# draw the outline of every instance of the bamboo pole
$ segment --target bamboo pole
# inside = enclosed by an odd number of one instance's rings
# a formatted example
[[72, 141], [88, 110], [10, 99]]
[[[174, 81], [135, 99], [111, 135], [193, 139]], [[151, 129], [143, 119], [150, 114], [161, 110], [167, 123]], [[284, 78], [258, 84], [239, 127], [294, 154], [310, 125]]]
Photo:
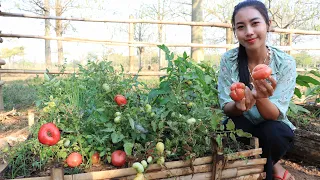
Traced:
[[248, 175], [252, 174], [263, 173], [264, 167], [263, 165], [257, 165], [259, 166], [252, 167], [245, 169], [240, 169], [236, 168], [226, 169], [222, 171], [222, 174], [221, 179], [228, 179], [237, 177], [242, 176]]
[[[254, 147], [256, 149], [260, 148], [259, 147], [259, 139], [256, 137], [252, 137], [250, 140], [250, 145]], [[255, 155], [255, 158], [260, 158], [260, 155]]]
[[259, 149], [255, 149], [247, 150], [226, 155], [227, 160], [233, 160], [242, 158], [247, 157], [253, 156], [257, 155], [262, 154], [262, 150], [260, 147]]
[[35, 115], [33, 110], [28, 110], [28, 121], [29, 131], [34, 123], [34, 117]]
[[95, 22], [99, 22], [120, 23], [138, 23], [159, 24], [165, 24], [178, 25], [199, 26], [203, 26], [231, 28], [231, 24], [218, 22], [196, 22], [176, 21], [166, 21], [152, 20], [132, 19], [128, 20], [120, 19], [93, 19], [85, 18], [67, 17], [47, 16], [35, 15], [31, 14], [13, 13], [4, 12], [0, 12], [0, 16], [13, 17], [36, 18], [34, 19], [44, 19], [65, 20], [74, 21]]
[[[175, 177], [185, 175], [195, 174], [209, 172], [212, 170], [212, 166], [209, 164], [204, 165], [194, 166], [194, 170], [192, 171], [193, 170], [189, 167], [172, 169], [158, 171], [156, 172], [145, 173], [145, 178], [149, 180], [156, 179], [166, 178], [171, 177]], [[127, 177], [128, 180], [130, 180], [134, 179], [136, 175], [131, 176]]]
[[[67, 37], [56, 37], [44, 36], [32, 35], [12, 34], [6, 34], [0, 33], [0, 37], [22, 38], [24, 38], [43, 39], [48, 40], [57, 40], [73, 42], [86, 42], [103, 43], [109, 45], [117, 46], [121, 46], [148, 47], [156, 47], [156, 46], [164, 44], [164, 43], [153, 42], [141, 42], [131, 41], [127, 42], [121, 41], [106, 40], [94, 39], [81, 38]], [[193, 43], [165, 43], [166, 47], [193, 47], [214, 48], [233, 48], [237, 46], [237, 45], [230, 44], [222, 45], [209, 45]]]
[[233, 168], [244, 167], [256, 165], [262, 165], [266, 164], [267, 160], [266, 158], [259, 158], [261, 159], [256, 159], [244, 160], [240, 160], [231, 162], [227, 162], [224, 168], [226, 169]]
[[257, 174], [247, 175], [234, 178], [228, 179], [231, 180], [261, 180], [265, 179], [265, 173], [259, 173]]
[[[210, 180], [211, 178], [211, 174], [209, 173], [200, 173], [198, 174], [183, 176], [176, 177], [163, 179], [161, 180]], [[234, 178], [228, 179], [229, 180], [263, 180], [261, 179], [265, 178], [265, 173], [258, 173], [260, 174], [255, 174], [242, 176]]]
[[[134, 59], [134, 49], [129, 43], [129, 72], [132, 72], [133, 71]], [[134, 42], [134, 25], [133, 23], [129, 23], [129, 40], [127, 41], [131, 42]], [[129, 18], [132, 19], [133, 19], [133, 17], [131, 14]]]
[[[128, 46], [139, 47], [156, 47], [156, 46], [164, 44], [164, 43], [155, 42], [141, 42], [131, 41], [127, 42], [123, 41], [103, 40], [97, 39], [79, 38], [69, 37], [54, 37], [46, 36], [30, 35], [14, 34], [10, 34], [0, 33], [0, 37], [17, 38], [30, 38], [34, 39], [55, 40], [71, 42], [95, 43], [101, 43], [112, 46]], [[212, 48], [216, 48], [229, 49], [238, 47], [238, 45], [236, 44], [207, 44], [187, 43], [165, 43], [166, 47], [191, 47]], [[275, 47], [285, 51], [300, 50], [320, 50], [320, 46], [316, 46], [296, 45], [291, 47], [289, 46], [275, 46]]]
[[211, 173], [209, 172], [207, 173], [199, 173], [191, 175], [183, 176], [168, 178], [160, 179], [163, 180], [211, 180]]
[[[288, 46], [292, 47], [292, 33], [289, 33], [289, 37], [288, 40], [289, 42], [288, 41]], [[290, 50], [288, 52], [290, 56], [292, 53], [292, 51]]]
[[[47, 72], [44, 70], [32, 70], [14, 69], [0, 69], [0, 75], [1, 73], [18, 74], [42, 74]], [[129, 73], [125, 73], [126, 75], [137, 76], [164, 76], [168, 75], [166, 73], [156, 72], [142, 72], [136, 73], [133, 72]], [[49, 71], [48, 74], [70, 74], [77, 73], [79, 72], [74, 72], [68, 71], [62, 72], [64, 73], [57, 71]]]
[[[160, 24], [164, 24], [179, 25], [200, 26], [218, 27], [225, 28], [232, 28], [232, 26], [230, 23], [212, 22], [199, 22], [167, 21], [152, 20], [132, 19], [128, 20], [118, 19], [94, 19], [84, 18], [68, 17], [46, 16], [37, 15], [29, 14], [16, 13], [0, 12], [0, 16], [11, 17], [22, 17], [27, 18], [44, 19], [65, 20], [74, 21], [95, 22], [100, 22], [121, 23], [139, 23]], [[286, 29], [274, 28], [270, 30], [270, 32], [283, 33], [288, 33], [306, 35], [320, 35], [320, 31], [296, 30], [298, 29]]]
[[64, 172], [62, 168], [52, 168], [51, 171], [51, 180], [64, 180]]

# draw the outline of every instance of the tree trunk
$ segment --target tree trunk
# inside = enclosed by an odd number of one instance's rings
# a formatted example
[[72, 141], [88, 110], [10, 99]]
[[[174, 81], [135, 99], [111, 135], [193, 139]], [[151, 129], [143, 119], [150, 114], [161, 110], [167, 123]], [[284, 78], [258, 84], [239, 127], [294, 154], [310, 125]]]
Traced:
[[[51, 51], [50, 40], [45, 40], [45, 58], [46, 68], [48, 68], [52, 65], [51, 58]], [[50, 7], [49, 0], [44, 0], [44, 5], [45, 11], [44, 15], [46, 16], [50, 16]], [[50, 36], [50, 21], [51, 20], [47, 19], [45, 21], [45, 36]]]
[[280, 33], [280, 46], [287, 46], [288, 44], [289, 35], [287, 34]]
[[[62, 41], [57, 40], [59, 41], [57, 41], [58, 55], [58, 65], [62, 65], [63, 61], [64, 57], [63, 59], [63, 46]], [[55, 31], [56, 29], [56, 35], [57, 37], [61, 37], [63, 32], [62, 27], [62, 21], [60, 20], [56, 20], [56, 26]], [[60, 0], [56, 0], [56, 5], [55, 3], [56, 9], [56, 16], [61, 16], [62, 14], [62, 9], [61, 2]]]
[[294, 147], [285, 155], [291, 159], [294, 159], [316, 165], [320, 165], [320, 134], [318, 133], [307, 131], [300, 129], [295, 130], [295, 134]]
[[[232, 44], [233, 42], [232, 29], [230, 28], [226, 28], [226, 44]], [[228, 50], [232, 49], [230, 48], [230, 47], [226, 49]], [[225, 23], [230, 23], [232, 22], [228, 22], [228, 21]]]
[[[203, 17], [202, 0], [192, 0], [192, 21], [199, 22], [203, 21]], [[192, 43], [197, 43], [202, 44], [203, 42], [203, 27], [199, 26], [192, 26], [191, 31], [191, 39]], [[193, 47], [191, 49], [191, 55], [193, 60], [199, 62], [204, 59], [204, 52], [203, 48]]]

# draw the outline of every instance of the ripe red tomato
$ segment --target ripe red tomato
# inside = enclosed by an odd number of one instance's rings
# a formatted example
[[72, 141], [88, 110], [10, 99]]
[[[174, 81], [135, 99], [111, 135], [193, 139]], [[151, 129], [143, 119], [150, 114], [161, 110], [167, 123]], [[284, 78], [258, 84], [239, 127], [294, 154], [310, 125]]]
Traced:
[[120, 167], [124, 165], [126, 161], [126, 153], [124, 151], [120, 150], [118, 150], [114, 151], [111, 155], [111, 161], [114, 166]]
[[66, 161], [69, 167], [75, 167], [79, 166], [82, 162], [82, 158], [81, 154], [77, 152], [75, 152], [71, 153], [67, 158]]
[[245, 84], [240, 82], [236, 82], [232, 84], [230, 88], [230, 97], [235, 101], [239, 101], [243, 99], [245, 95]]
[[58, 128], [57, 128], [55, 124], [51, 123], [47, 123], [43, 125], [42, 125], [39, 130], [38, 135], [38, 139], [40, 143], [51, 146], [56, 144], [60, 139], [60, 132]]
[[100, 162], [100, 157], [98, 152], [97, 152], [93, 154], [91, 158], [92, 164], [99, 164]]
[[114, 99], [114, 100], [119, 106], [123, 106], [127, 104], [127, 99], [122, 95], [116, 95]]
[[258, 65], [253, 69], [252, 74], [252, 78], [255, 80], [259, 80], [268, 78], [271, 74], [272, 73], [272, 69], [268, 66], [264, 64], [260, 64]]

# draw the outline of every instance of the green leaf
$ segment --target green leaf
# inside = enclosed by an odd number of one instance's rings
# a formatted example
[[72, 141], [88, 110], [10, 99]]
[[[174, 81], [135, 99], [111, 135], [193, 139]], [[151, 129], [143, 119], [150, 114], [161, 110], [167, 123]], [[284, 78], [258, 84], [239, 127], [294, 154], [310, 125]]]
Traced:
[[290, 110], [295, 114], [298, 114], [299, 112], [310, 113], [310, 111], [306, 109], [299, 105], [294, 104], [291, 100], [290, 102], [289, 105]]
[[131, 118], [129, 118], [129, 122], [132, 129], [134, 130], [135, 129], [134, 124], [134, 120]]
[[158, 96], [159, 95], [165, 94], [168, 93], [164, 90], [154, 89], [150, 91], [149, 94], [148, 98], [151, 99], [152, 99]]
[[301, 89], [295, 88], [294, 93], [297, 97], [301, 98], [302, 96], [302, 94], [300, 90]]
[[240, 137], [245, 137], [249, 138], [253, 136], [249, 133], [245, 132], [241, 129], [237, 129], [236, 132], [236, 134]]
[[229, 130], [230, 131], [235, 129], [235, 126], [234, 122], [230, 119], [229, 119], [226, 125], [227, 130]]
[[106, 154], [106, 150], [102, 150], [99, 154], [100, 157], [102, 157]]
[[237, 141], [234, 133], [230, 133], [230, 137], [234, 142], [238, 142]]
[[311, 69], [310, 73], [318, 77], [320, 77], [320, 72], [312, 70]]
[[298, 75], [297, 77], [297, 81], [298, 79], [307, 83], [310, 83], [316, 85], [320, 85], [320, 82], [317, 80], [309, 76], [303, 75]]
[[183, 58], [186, 59], [188, 58], [188, 56], [186, 52], [183, 53]]
[[205, 75], [205, 78], [204, 76], [206, 84], [211, 84], [212, 78], [211, 76], [207, 75]]
[[164, 98], [160, 100], [160, 105], [164, 105], [168, 103], [171, 99], [168, 97]]
[[125, 151], [127, 155], [132, 155], [133, 143], [127, 142], [122, 146], [124, 147], [124, 151]]
[[160, 129], [163, 129], [164, 126], [164, 122], [162, 121], [160, 121], [158, 125], [159, 130]]
[[157, 128], [156, 122], [154, 121], [152, 121], [151, 124], [152, 127], [154, 132], [156, 132]]
[[44, 77], [45, 81], [50, 81], [50, 78], [48, 74], [46, 73], [44, 73]]
[[98, 108], [99, 109], [95, 109], [97, 110], [95, 111], [102, 112], [106, 109], [102, 108]]
[[306, 82], [302, 80], [297, 78], [296, 80], [296, 84], [300, 85], [301, 86], [310, 87], [310, 85]]
[[123, 138], [124, 140], [124, 135], [119, 132], [113, 132], [111, 135], [112, 143], [117, 143], [121, 141]]
[[59, 151], [57, 155], [58, 155], [58, 157], [62, 158], [60, 159], [65, 159], [67, 156], [68, 155], [67, 152], [63, 151]]
[[222, 139], [220, 135], [221, 134], [218, 134], [215, 139], [219, 147], [222, 147]]

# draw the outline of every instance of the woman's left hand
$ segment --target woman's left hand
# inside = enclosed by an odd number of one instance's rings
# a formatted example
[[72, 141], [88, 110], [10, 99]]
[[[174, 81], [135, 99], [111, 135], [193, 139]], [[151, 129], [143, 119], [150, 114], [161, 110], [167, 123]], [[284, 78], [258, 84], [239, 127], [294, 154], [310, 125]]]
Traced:
[[271, 96], [272, 96], [277, 84], [276, 80], [271, 76], [270, 75], [267, 79], [271, 82], [271, 84], [267, 82], [267, 80], [266, 79], [260, 80], [255, 80], [253, 81], [254, 87], [252, 91], [253, 95], [255, 99], [267, 98]]

